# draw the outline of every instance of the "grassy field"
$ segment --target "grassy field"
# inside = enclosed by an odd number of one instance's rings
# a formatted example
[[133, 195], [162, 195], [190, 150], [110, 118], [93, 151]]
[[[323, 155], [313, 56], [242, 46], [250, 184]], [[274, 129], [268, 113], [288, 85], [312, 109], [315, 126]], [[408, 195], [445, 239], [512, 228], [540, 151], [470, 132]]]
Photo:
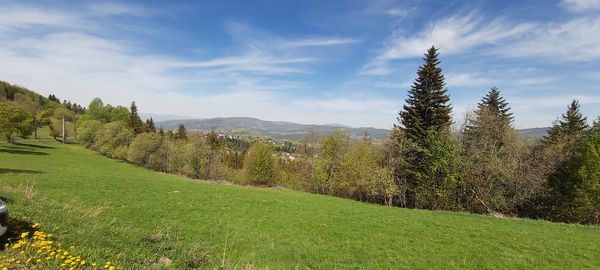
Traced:
[[261, 269], [386, 269], [413, 268], [526, 269], [600, 269], [600, 228], [507, 218], [503, 219], [469, 214], [421, 211], [372, 205], [349, 200], [292, 191], [233, 186], [206, 183], [154, 172], [98, 155], [78, 145], [64, 145], [47, 141], [26, 141], [19, 145], [0, 144], [0, 194], [7, 199], [12, 216], [41, 223], [45, 231], [53, 233], [61, 243], [76, 246], [82, 255], [98, 261], [111, 260], [129, 269], [151, 268], [161, 257], [170, 257], [175, 268], [198, 266], [209, 268], [241, 268], [250, 266]]

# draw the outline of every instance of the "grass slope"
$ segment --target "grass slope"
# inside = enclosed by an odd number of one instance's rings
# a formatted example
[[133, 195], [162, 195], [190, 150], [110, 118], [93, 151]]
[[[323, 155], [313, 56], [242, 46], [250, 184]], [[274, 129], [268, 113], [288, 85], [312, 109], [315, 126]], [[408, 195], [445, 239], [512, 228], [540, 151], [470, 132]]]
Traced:
[[420, 211], [372, 205], [343, 199], [285, 190], [262, 189], [204, 183], [142, 169], [126, 163], [105, 158], [77, 145], [62, 145], [52, 142], [27, 142], [21, 145], [0, 144], [0, 193], [7, 198], [12, 216], [24, 216], [33, 222], [41, 222], [45, 231], [54, 233], [64, 244], [77, 246], [81, 254], [99, 261], [110, 259], [128, 268], [149, 268], [162, 256], [173, 259], [174, 267], [181, 268], [192, 266], [239, 268], [249, 265], [259, 268], [284, 269], [329, 269], [468, 268], [472, 269], [509, 268], [577, 269], [581, 268], [600, 269], [600, 228], [518, 219], [504, 219], [468, 214]]

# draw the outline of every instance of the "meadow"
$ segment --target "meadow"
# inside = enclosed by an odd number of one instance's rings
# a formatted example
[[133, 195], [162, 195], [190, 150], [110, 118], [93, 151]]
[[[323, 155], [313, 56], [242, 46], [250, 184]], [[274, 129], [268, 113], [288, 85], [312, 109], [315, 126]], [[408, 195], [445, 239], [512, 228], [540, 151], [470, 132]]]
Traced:
[[363, 203], [351, 200], [274, 188], [245, 187], [194, 180], [144, 169], [121, 161], [109, 159], [75, 144], [61, 144], [48, 140], [27, 140], [14, 144], [0, 143], [0, 192], [10, 208], [11, 216], [32, 223], [38, 223], [64, 245], [75, 246], [81, 256], [97, 261], [110, 260], [126, 269], [163, 268], [166, 257], [176, 269], [195, 268], [318, 269], [426, 269], [430, 268], [501, 269], [600, 269], [600, 227], [573, 225], [525, 219], [491, 217], [471, 214], [414, 210]]

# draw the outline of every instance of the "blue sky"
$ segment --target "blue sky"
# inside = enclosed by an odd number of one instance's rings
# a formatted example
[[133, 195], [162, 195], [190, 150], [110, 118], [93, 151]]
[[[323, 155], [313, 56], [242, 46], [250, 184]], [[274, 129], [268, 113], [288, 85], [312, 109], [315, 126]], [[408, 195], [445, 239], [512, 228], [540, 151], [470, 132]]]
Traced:
[[162, 2], [0, 1], [0, 79], [83, 104], [98, 96], [108, 103], [126, 105], [135, 99], [141, 112], [205, 118], [223, 116], [249, 116], [269, 120], [281, 120], [305, 123], [333, 123], [390, 128], [396, 120], [423, 54], [432, 45], [439, 47], [456, 123], [460, 122], [467, 111], [473, 108], [491, 86], [497, 86], [512, 105], [517, 128], [548, 126], [563, 112], [573, 98], [579, 99], [584, 113], [592, 120], [600, 113], [600, 0], [528, 1], [336, 1], [166, 1]]

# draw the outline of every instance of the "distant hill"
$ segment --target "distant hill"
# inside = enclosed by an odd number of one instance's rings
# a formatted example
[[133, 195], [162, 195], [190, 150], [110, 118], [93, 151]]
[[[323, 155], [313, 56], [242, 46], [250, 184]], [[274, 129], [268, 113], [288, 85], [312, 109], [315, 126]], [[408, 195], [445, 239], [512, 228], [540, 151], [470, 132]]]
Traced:
[[522, 136], [526, 138], [535, 139], [542, 139], [547, 133], [549, 129], [549, 127], [542, 127], [538, 128], [534, 128], [522, 129], [517, 130], [517, 133]]
[[378, 140], [386, 138], [390, 130], [367, 127], [361, 127], [357, 128], [338, 125], [311, 125], [280, 121], [268, 121], [247, 117], [230, 117], [226, 118], [192, 119], [172, 120], [157, 122], [156, 126], [168, 129], [176, 129], [181, 123], [189, 130], [209, 131], [213, 129], [220, 132], [241, 136], [272, 137], [277, 139], [296, 140], [302, 139], [312, 133], [319, 137], [337, 130], [347, 130], [355, 138], [359, 138], [367, 134], [372, 138]]
[[[218, 117], [220, 118], [200, 119], [188, 119], [170, 120], [157, 122], [157, 127], [162, 127], [165, 129], [176, 129], [181, 123], [189, 130], [209, 131], [213, 129], [220, 132], [241, 136], [271, 137], [276, 139], [299, 140], [304, 138], [309, 134], [314, 132], [317, 137], [321, 137], [336, 130], [347, 130], [355, 138], [359, 138], [363, 137], [365, 133], [375, 140], [381, 140], [386, 138], [391, 130], [368, 127], [361, 127], [357, 128], [338, 124], [326, 124], [322, 125], [310, 124], [303, 124], [281, 121], [267, 121], [249, 117]], [[536, 140], [540, 139], [547, 134], [547, 127], [516, 130], [520, 135], [528, 139]]]

